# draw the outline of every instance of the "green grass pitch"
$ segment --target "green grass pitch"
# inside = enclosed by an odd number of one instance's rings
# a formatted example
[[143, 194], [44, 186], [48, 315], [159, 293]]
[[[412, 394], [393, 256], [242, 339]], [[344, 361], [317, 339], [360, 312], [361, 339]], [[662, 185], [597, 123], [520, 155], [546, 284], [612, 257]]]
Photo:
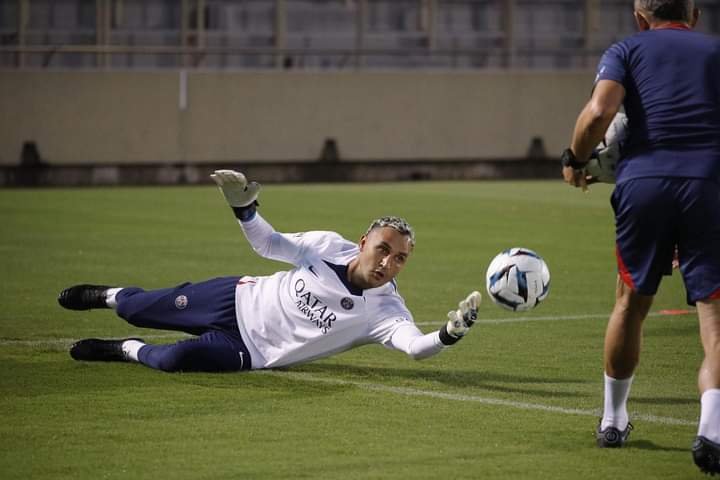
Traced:
[[610, 186], [595, 186], [587, 195], [558, 182], [497, 182], [477, 182], [325, 185], [267, 185], [261, 194], [261, 212], [280, 231], [330, 229], [357, 240], [371, 219], [384, 214], [404, 215], [417, 229], [418, 246], [399, 278], [400, 290], [424, 332], [438, 328], [449, 310], [473, 288], [484, 292], [485, 269], [491, 258], [504, 247], [523, 246], [537, 250], [548, 262], [553, 280], [548, 300], [529, 314], [505, 312], [486, 299], [480, 309], [481, 321], [464, 341], [434, 358], [418, 362], [379, 346], [366, 346], [323, 361], [281, 371], [234, 374], [165, 374], [138, 365], [76, 363], [66, 351], [74, 338], [142, 335], [162, 343], [179, 338], [166, 332], [134, 329], [108, 311], [70, 312], [59, 308], [55, 297], [64, 286], [87, 282], [157, 288], [224, 275], [270, 273], [286, 267], [253, 254], [216, 187], [191, 187], [18, 190], [0, 190], [0, 412], [0, 475], [4, 480], [33, 478], [316, 479], [554, 478], [700, 478], [689, 453], [699, 411], [695, 372], [702, 357], [695, 314], [663, 315], [662, 310], [687, 308], [679, 274], [665, 279], [645, 328], [643, 355], [628, 406], [636, 428], [626, 449], [611, 451], [595, 448], [593, 433], [602, 403], [602, 341], [615, 287], [613, 220], [609, 204]]

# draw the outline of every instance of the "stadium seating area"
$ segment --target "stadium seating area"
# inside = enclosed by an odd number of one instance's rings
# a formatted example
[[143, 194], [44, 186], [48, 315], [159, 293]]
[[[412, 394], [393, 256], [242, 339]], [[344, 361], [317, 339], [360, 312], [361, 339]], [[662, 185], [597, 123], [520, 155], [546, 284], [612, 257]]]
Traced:
[[[527, 69], [569, 69], [593, 67], [606, 45], [634, 31], [628, 0], [445, 0], [1, 0], [0, 5], [0, 68], [110, 69], [162, 69], [186, 67], [208, 69], [385, 69], [389, 68], [456, 69], [512, 68]], [[700, 29], [720, 33], [720, 0], [698, 2], [704, 13]]]

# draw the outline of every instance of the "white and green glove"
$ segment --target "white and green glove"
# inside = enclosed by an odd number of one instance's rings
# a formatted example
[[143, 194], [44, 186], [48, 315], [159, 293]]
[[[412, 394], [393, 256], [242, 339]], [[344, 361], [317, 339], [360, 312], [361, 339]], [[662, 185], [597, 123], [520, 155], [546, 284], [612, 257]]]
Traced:
[[[474, 291], [458, 304], [459, 309], [448, 312], [448, 321], [440, 333], [440, 337], [442, 342], [447, 345], [454, 343], [465, 335], [477, 320], [477, 311], [482, 299], [481, 295], [478, 291]], [[445, 332], [450, 338], [445, 337]]]
[[615, 173], [617, 165], [623, 154], [622, 149], [624, 143], [627, 138], [629, 126], [627, 116], [623, 113], [619, 111], [615, 116], [608, 128], [604, 139], [593, 151], [585, 169], [586, 174], [592, 177], [593, 182], [611, 183], [615, 183]]
[[260, 191], [260, 185], [256, 182], [248, 182], [244, 174], [233, 170], [216, 170], [210, 176], [220, 188], [228, 203], [232, 207], [247, 207], [256, 201]]
[[261, 187], [259, 183], [255, 182], [248, 182], [244, 174], [233, 170], [216, 170], [210, 176], [218, 186], [222, 192], [227, 202], [233, 210], [237, 218], [242, 221], [246, 221], [253, 218], [258, 205], [257, 200]]

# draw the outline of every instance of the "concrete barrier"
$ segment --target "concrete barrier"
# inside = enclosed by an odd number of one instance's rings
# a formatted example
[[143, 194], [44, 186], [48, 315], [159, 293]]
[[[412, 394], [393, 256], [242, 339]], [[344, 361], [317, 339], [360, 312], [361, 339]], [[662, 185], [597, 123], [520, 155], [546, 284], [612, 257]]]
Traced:
[[[36, 141], [43, 162], [52, 166], [242, 164], [317, 162], [326, 139], [334, 139], [341, 162], [393, 162], [516, 159], [525, 157], [533, 139], [541, 138], [548, 155], [555, 156], [568, 144], [575, 117], [590, 93], [592, 72], [240, 72], [189, 72], [182, 82], [183, 72], [0, 72], [0, 166], [18, 165], [23, 142]], [[109, 169], [94, 172], [96, 182], [110, 182], [115, 174]]]

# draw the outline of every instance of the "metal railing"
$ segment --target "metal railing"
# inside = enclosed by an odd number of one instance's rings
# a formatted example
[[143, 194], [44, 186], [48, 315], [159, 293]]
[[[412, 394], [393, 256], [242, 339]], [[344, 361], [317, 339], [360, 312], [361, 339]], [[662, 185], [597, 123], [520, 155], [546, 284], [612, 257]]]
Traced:
[[[221, 68], [207, 60], [210, 56], [233, 57], [236, 68], [256, 67], [258, 57], [269, 57], [272, 64], [259, 67], [281, 69], [308, 64], [314, 56], [316, 65], [327, 65], [331, 68], [382, 68], [384, 62], [376, 59], [416, 59], [400, 66], [434, 67], [433, 62], [452, 68], [515, 67], [515, 59], [526, 55], [518, 47], [519, 37], [515, 20], [519, 8], [527, 8], [527, 2], [520, 0], [489, 0], [477, 3], [467, 2], [466, 6], [492, 16], [492, 25], [470, 32], [477, 43], [490, 36], [497, 45], [474, 48], [447, 48], [444, 42], [455, 33], [442, 30], [439, 18], [443, 9], [458, 3], [441, 0], [408, 0], [402, 3], [413, 23], [403, 31], [377, 32], [373, 23], [380, 10], [392, 8], [397, 11], [399, 3], [382, 0], [345, 0], [333, 6], [347, 13], [346, 43], [343, 49], [325, 48], [328, 42], [314, 41], [322, 37], [322, 32], [303, 32], [300, 36], [312, 45], [308, 48], [296, 48], [297, 32], [289, 31], [290, 15], [298, 14], [291, 0], [267, 0], [261, 4], [268, 14], [260, 32], [244, 32], [246, 37], [262, 37], [267, 44], [262, 48], [230, 46], [218, 47], [211, 44], [218, 37], [236, 38], [238, 31], [218, 31], [219, 25], [212, 25], [212, 19], [227, 13], [222, 8], [236, 8], [238, 4], [205, 0], [180, 0], [173, 6], [179, 17], [171, 27], [175, 45], [116, 45], [120, 35], [127, 34], [122, 20], [127, 1], [121, 0], [95, 0], [91, 7], [95, 14], [94, 25], [85, 25], [85, 35], [89, 40], [94, 34], [93, 45], [79, 45], [71, 41], [34, 45], [42, 32], [29, 22], [34, 0], [15, 0], [17, 14], [15, 32], [8, 32], [8, 24], [0, 35], [0, 68], [22, 69], [29, 67], [47, 68], [62, 67], [55, 59], [69, 55], [92, 55], [95, 60], [69, 61], [70, 67], [77, 65], [89, 68], [133, 68], [132, 61], [124, 65], [114, 57], [120, 54], [134, 56], [162, 55], [166, 63], [168, 56], [177, 56], [179, 61], [172, 61], [167, 66], [185, 68]], [[585, 33], [591, 31], [592, 14], [599, 0], [553, 0], [559, 5], [589, 12], [583, 25], [577, 27]], [[376, 37], [385, 37], [387, 48], [375, 48]], [[145, 8], [154, 2], [134, 2], [135, 8]], [[246, 67], [238, 58], [253, 57]], [[319, 1], [313, 8], [322, 9], [325, 4]], [[581, 48], [589, 48], [590, 44], [582, 40]], [[9, 36], [15, 36], [11, 41], [2, 42]], [[590, 35], [583, 34], [581, 39], [589, 39]], [[157, 2], [158, 7], [168, 4]], [[422, 57], [431, 61], [421, 62]], [[380, 26], [389, 19], [381, 20]]]
[[[601, 52], [613, 39], [600, 20], [618, 15], [618, 25], [612, 31], [619, 37], [629, 34], [632, 27], [628, 0], [550, 0], [543, 2], [524, 0], [486, 0], [482, 1], [408, 0], [403, 2], [414, 20], [402, 30], [377, 31], [388, 19], [372, 22], [378, 5], [397, 9], [399, 4], [389, 0], [337, 0], [333, 6], [343, 5], [345, 30], [329, 32], [289, 28], [293, 14], [306, 15], [307, 11], [298, 11], [290, 0], [263, 0], [264, 23], [243, 31], [212, 23], [243, 3], [217, 0], [179, 0], [172, 4], [177, 18], [160, 28], [140, 27], [124, 20], [129, 0], [96, 0], [88, 5], [92, 14], [76, 29], [43, 28], [29, 20], [35, 4], [55, 5], [47, 0], [5, 0], [5, 5], [14, 4], [15, 19], [0, 25], [0, 69], [53, 68], [125, 69], [132, 68], [255, 68], [280, 70], [295, 68], [331, 69], [422, 68], [593, 68]], [[486, 23], [461, 32], [449, 31], [444, 15], [458, 2], [483, 14]], [[720, 0], [703, 0], [702, 4], [709, 16], [710, 31], [720, 30]], [[168, 2], [147, 0], [133, 3], [135, 8], [168, 7]], [[318, 2], [314, 7], [320, 11], [326, 3]], [[65, 0], [67, 5], [80, 0]]]
[[[516, 48], [512, 50], [497, 48], [420, 49], [416, 48], [375, 49], [371, 48], [356, 49], [247, 47], [197, 47], [102, 45], [43, 45], [39, 46], [0, 46], [0, 56], [7, 55], [23, 56], [24, 60], [20, 62], [16, 59], [15, 64], [21, 63], [26, 67], [48, 68], [53, 66], [57, 58], [66, 55], [92, 56], [87, 66], [91, 68], [117, 69], [132, 68], [126, 61], [114, 62], [117, 57], [128, 56], [139, 58], [146, 56], [158, 56], [171, 57], [173, 62], [166, 62], [164, 67], [197, 69], [212, 68], [247, 68], [253, 66], [270, 69], [293, 69], [314, 68], [308, 59], [324, 59], [326, 63], [316, 68], [330, 69], [334, 68], [343, 69], [383, 68], [383, 59], [394, 59], [389, 65], [397, 65], [404, 68], [471, 68], [486, 67], [509, 68], [536, 67], [541, 58], [555, 59], [572, 67], [592, 67], [603, 50], [596, 49], [560, 48]], [[242, 59], [263, 58], [267, 60], [263, 65], [256, 62], [242, 63]], [[30, 62], [29, 57], [36, 57], [40, 62]], [[227, 59], [236, 59], [235, 63]]]

